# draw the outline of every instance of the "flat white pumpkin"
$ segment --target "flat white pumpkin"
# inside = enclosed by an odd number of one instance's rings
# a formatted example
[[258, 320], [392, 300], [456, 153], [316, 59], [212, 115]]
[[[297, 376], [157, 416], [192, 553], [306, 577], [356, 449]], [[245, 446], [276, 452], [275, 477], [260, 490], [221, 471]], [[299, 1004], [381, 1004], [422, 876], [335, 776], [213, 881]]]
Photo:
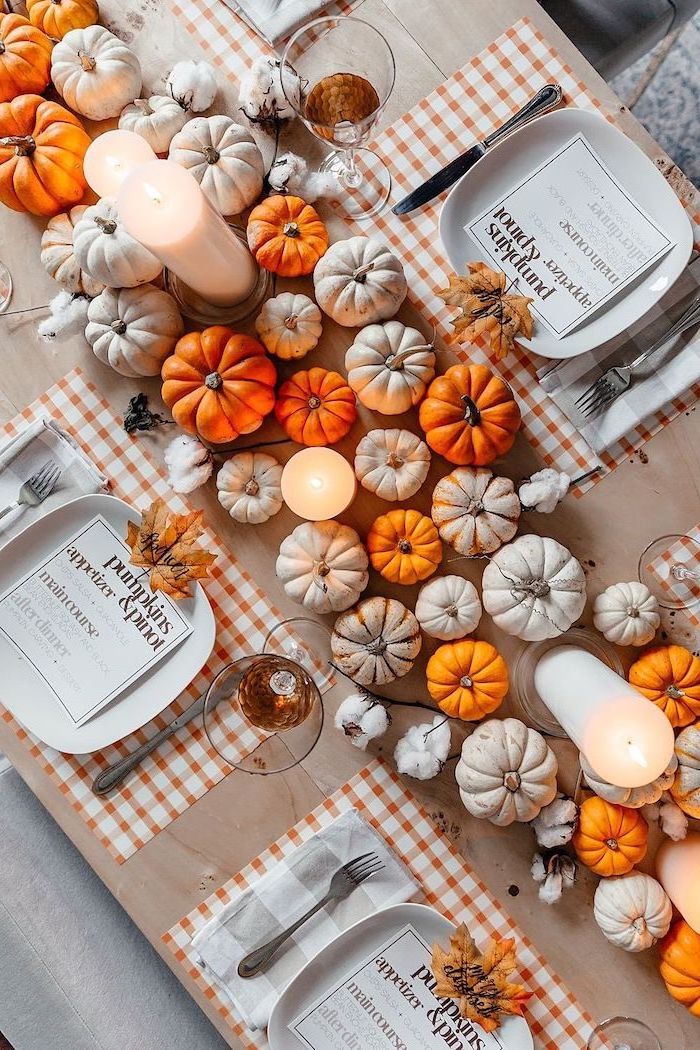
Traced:
[[120, 129], [134, 132], [144, 138], [156, 153], [166, 153], [175, 134], [180, 131], [189, 118], [187, 113], [171, 96], [154, 95], [147, 98], [137, 98], [123, 109], [120, 115], [118, 125]]
[[367, 553], [358, 534], [353, 528], [334, 521], [303, 522], [282, 542], [276, 565], [276, 573], [289, 597], [314, 612], [323, 613], [343, 611], [356, 603], [369, 580]]
[[603, 780], [592, 767], [583, 753], [579, 753], [579, 759], [583, 776], [586, 783], [598, 796], [609, 802], [633, 809], [656, 803], [666, 791], [670, 789], [673, 783], [678, 765], [678, 758], [673, 754], [666, 769], [657, 779], [646, 785], [634, 788], [620, 787]]
[[331, 647], [334, 661], [341, 670], [357, 683], [365, 686], [384, 685], [409, 673], [421, 648], [422, 640], [418, 623], [412, 612], [396, 599], [375, 596], [365, 599], [338, 617], [335, 623], [331, 639]]
[[644, 584], [638, 581], [631, 581], [611, 585], [601, 594], [596, 597], [594, 604], [594, 626], [607, 640], [619, 645], [643, 646], [652, 641], [661, 623], [658, 601]]
[[86, 205], [76, 205], [67, 212], [61, 213], [49, 219], [41, 239], [41, 261], [48, 274], [64, 288], [74, 294], [85, 295], [92, 298], [100, 293], [104, 287], [102, 283], [93, 279], [90, 275], [81, 269], [75, 257], [73, 245], [73, 230], [75, 225], [83, 216], [86, 210]]
[[631, 872], [624, 875], [601, 879], [594, 895], [594, 918], [607, 940], [626, 951], [639, 952], [650, 948], [668, 932], [672, 918], [672, 903], [660, 883], [649, 875], [638, 872]]
[[55, 87], [69, 107], [78, 113], [94, 120], [101, 120], [118, 116], [124, 107], [139, 95], [142, 84], [141, 68], [136, 54], [122, 41], [101, 25], [93, 25], [86, 28], [70, 30], [55, 46], [52, 53], [51, 78]]
[[484, 570], [482, 584], [482, 597], [484, 608], [500, 629], [525, 641], [537, 641], [556, 636], [568, 630], [582, 614], [586, 599], [586, 581], [582, 567], [569, 550], [552, 538], [524, 534], [496, 552]]
[[442, 539], [460, 553], [470, 558], [492, 553], [515, 536], [521, 512], [521, 505], [512, 481], [506, 478], [495, 476], [486, 468], [459, 467], [437, 483], [433, 493], [431, 515]]
[[225, 462], [219, 471], [216, 481], [219, 501], [236, 522], [259, 525], [274, 516], [283, 506], [281, 485], [282, 467], [273, 456], [262, 452], [242, 451]]
[[162, 264], [157, 258], [130, 235], [120, 221], [115, 200], [103, 197], [97, 204], [88, 207], [75, 225], [73, 232], [73, 242], [75, 258], [79, 266], [94, 279], [109, 287], [122, 288], [135, 287], [155, 280], [162, 271]]
[[445, 641], [461, 639], [475, 631], [481, 618], [482, 608], [477, 590], [473, 583], [458, 575], [447, 575], [437, 577], [424, 584], [419, 592], [415, 608], [415, 615], [423, 631], [430, 636]]
[[364, 236], [355, 236], [333, 243], [316, 265], [313, 275], [316, 300], [323, 311], [339, 324], [352, 327], [372, 324], [393, 317], [407, 295], [407, 283], [401, 262], [391, 251], [378, 241]]
[[299, 293], [283, 292], [265, 302], [255, 322], [256, 331], [268, 352], [273, 355], [285, 360], [294, 360], [302, 358], [317, 345], [322, 332], [321, 312], [316, 304], [307, 296]]
[[362, 438], [357, 446], [354, 464], [355, 473], [362, 486], [382, 499], [389, 501], [401, 501], [409, 499], [421, 488], [429, 471], [431, 456], [427, 444], [410, 431], [399, 429], [377, 429], [371, 431]]
[[436, 355], [434, 349], [417, 329], [408, 327], [395, 319], [381, 324], [368, 325], [360, 331], [344, 357], [349, 384], [362, 404], [371, 410], [386, 414], [405, 413], [420, 402], [435, 374]]
[[228, 116], [217, 115], [209, 117], [197, 117], [191, 120], [174, 136], [170, 145], [169, 159], [185, 167], [200, 184], [203, 192], [213, 206], [223, 215], [238, 214], [255, 202], [262, 192], [265, 167], [262, 155], [250, 132]]
[[671, 791], [673, 799], [683, 812], [696, 819], [700, 819], [700, 721], [683, 729], [676, 738], [675, 753], [679, 764]]
[[184, 332], [184, 323], [174, 300], [168, 293], [149, 284], [134, 288], [107, 288], [89, 304], [87, 325], [85, 335], [96, 357], [122, 375], [129, 377], [153, 376], [159, 375], [164, 361], [173, 351], [176, 343]]

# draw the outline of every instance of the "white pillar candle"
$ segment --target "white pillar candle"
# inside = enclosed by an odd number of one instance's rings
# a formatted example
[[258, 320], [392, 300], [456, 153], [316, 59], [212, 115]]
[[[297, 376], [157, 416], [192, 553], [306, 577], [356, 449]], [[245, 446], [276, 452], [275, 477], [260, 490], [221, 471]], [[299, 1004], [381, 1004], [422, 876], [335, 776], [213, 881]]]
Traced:
[[134, 169], [157, 159], [155, 152], [142, 136], [130, 131], [122, 130], [112, 130], [99, 135], [87, 149], [83, 162], [84, 175], [88, 184], [99, 197], [116, 197], [123, 181]]
[[232, 306], [245, 300], [252, 292], [258, 280], [259, 272], [251, 253], [208, 202], [196, 180], [185, 169], [170, 161], [157, 160], [136, 169], [124, 180], [117, 200], [119, 215], [128, 232], [159, 259], [194, 292], [210, 304], [223, 307]]
[[355, 495], [357, 483], [353, 469], [349, 463], [341, 454], [327, 447], [309, 447], [293, 455], [284, 467], [281, 480], [282, 496], [288, 507], [299, 516], [308, 520], [316, 521], [334, 518], [348, 507]]
[[664, 842], [657, 853], [656, 862], [656, 870], [658, 878], [673, 903], [686, 921], [696, 932], [700, 933], [700, 833], [692, 832], [687, 835], [686, 839], [678, 842], [668, 841]]
[[534, 683], [539, 696], [600, 777], [617, 787], [639, 787], [652, 782], [666, 769], [674, 750], [674, 731], [664, 713], [606, 665], [590, 653], [578, 647], [563, 644], [550, 650], [539, 661], [535, 670]]

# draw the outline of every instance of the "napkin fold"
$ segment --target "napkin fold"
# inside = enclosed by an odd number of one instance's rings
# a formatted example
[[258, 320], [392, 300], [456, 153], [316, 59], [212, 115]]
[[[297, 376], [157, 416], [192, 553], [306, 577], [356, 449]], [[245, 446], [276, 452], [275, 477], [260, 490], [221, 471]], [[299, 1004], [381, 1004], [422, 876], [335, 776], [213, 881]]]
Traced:
[[52, 419], [45, 417], [31, 423], [0, 447], [0, 508], [10, 505], [17, 497], [21, 486], [48, 462], [54, 460], [62, 472], [55, 489], [42, 503], [35, 507], [20, 507], [0, 520], [0, 548], [38, 519], [79, 496], [108, 490], [109, 482], [74, 439]]
[[628, 363], [650, 346], [676, 321], [700, 292], [700, 258], [697, 258], [684, 272], [657, 304], [641, 320], [618, 336], [590, 352], [555, 365], [549, 364], [537, 372], [542, 388], [549, 394], [594, 451], [599, 454], [617, 442], [638, 425], [645, 422], [700, 380], [700, 330], [696, 327], [676, 338], [635, 371], [631, 387], [603, 412], [587, 420], [576, 407], [575, 401], [611, 365]]
[[227, 7], [243, 18], [254, 30], [271, 44], [275, 45], [322, 11], [327, 4], [327, 0], [223, 0]]
[[[250, 1029], [264, 1029], [279, 995], [306, 963], [344, 930], [377, 910], [410, 900], [418, 891], [418, 884], [381, 836], [354, 809], [345, 813], [286, 858], [280, 859], [273, 869], [232, 901], [194, 936], [192, 943], [197, 950], [199, 965], [227, 994]], [[254, 978], [242, 979], [236, 974], [239, 963], [248, 953], [282, 932], [299, 918], [327, 893], [332, 877], [341, 866], [368, 852], [377, 853], [385, 868], [361, 885], [345, 900], [331, 904], [308, 921], [280, 951], [265, 971]]]

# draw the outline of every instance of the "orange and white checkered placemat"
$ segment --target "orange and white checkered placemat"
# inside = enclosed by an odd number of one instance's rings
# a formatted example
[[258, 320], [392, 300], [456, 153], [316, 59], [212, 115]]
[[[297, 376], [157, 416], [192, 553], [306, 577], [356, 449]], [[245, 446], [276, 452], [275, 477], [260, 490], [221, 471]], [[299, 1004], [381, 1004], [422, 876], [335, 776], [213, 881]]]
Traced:
[[573, 1050], [585, 1047], [593, 1023], [577, 1000], [477, 877], [447, 838], [439, 831], [393, 771], [382, 760], [375, 760], [263, 853], [163, 935], [162, 939], [248, 1050], [263, 1050], [269, 1046], [265, 1034], [245, 1029], [229, 999], [211, 983], [195, 963], [196, 952], [191, 947], [192, 937], [239, 892], [270, 870], [281, 857], [285, 857], [344, 812], [354, 807], [385, 838], [422, 886], [425, 901], [456, 923], [464, 921], [480, 945], [490, 936], [515, 937], [519, 978], [533, 994], [525, 1014], [538, 1050]]
[[700, 626], [700, 580], [685, 581], [674, 577], [671, 567], [680, 566], [700, 574], [700, 522], [686, 534], [677, 538], [659, 555], [646, 565], [647, 572], [655, 578], [663, 591], [667, 593], [670, 598], [683, 604], [685, 617], [695, 626]]

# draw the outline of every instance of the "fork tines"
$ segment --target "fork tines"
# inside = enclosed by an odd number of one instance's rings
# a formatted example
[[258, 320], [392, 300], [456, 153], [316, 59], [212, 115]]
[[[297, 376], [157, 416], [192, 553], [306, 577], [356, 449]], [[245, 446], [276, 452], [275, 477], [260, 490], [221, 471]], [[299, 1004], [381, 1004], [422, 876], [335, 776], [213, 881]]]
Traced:
[[346, 875], [357, 885], [359, 885], [371, 876], [382, 870], [385, 866], [376, 853], [367, 853], [347, 863], [343, 869]]
[[587, 417], [592, 416], [616, 398], [619, 391], [602, 376], [574, 402], [581, 414]]
[[50, 460], [38, 471], [29, 479], [29, 484], [38, 498], [42, 499], [52, 490], [61, 474], [61, 470], [54, 460]]

